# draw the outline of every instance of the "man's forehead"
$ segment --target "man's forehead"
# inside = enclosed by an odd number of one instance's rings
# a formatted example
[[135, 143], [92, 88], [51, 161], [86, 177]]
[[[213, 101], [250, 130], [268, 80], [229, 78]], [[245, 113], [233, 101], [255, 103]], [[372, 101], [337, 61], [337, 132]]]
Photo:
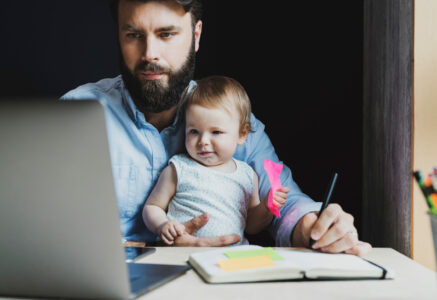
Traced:
[[182, 17], [189, 14], [179, 2], [175, 0], [120, 0], [118, 6], [119, 4], [119, 13], [128, 10], [140, 11], [143, 10], [153, 11], [157, 12], [162, 11], [172, 12], [181, 16]]
[[140, 26], [145, 25], [163, 27], [175, 26], [175, 23], [181, 25], [185, 23], [191, 25], [191, 14], [185, 11], [182, 5], [181, 5], [175, 1], [168, 0], [160, 1], [155, 0], [151, 1], [129, 0], [121, 0], [119, 4], [118, 17], [119, 25], [124, 26], [126, 22], [129, 26]]

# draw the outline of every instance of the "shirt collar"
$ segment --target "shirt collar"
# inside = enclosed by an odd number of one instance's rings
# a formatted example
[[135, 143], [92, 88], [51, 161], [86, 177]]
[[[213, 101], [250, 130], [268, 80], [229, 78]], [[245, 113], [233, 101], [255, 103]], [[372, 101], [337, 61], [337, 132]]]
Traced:
[[138, 113], [140, 113], [136, 108], [136, 107], [132, 99], [130, 94], [125, 86], [124, 82], [121, 75], [120, 74], [121, 79], [121, 83], [122, 101], [123, 105], [130, 118], [137, 124], [138, 122]]
[[[137, 126], [142, 122], [147, 122], [143, 113], [138, 110], [135, 105], [127, 88], [126, 88], [123, 80], [121, 80], [121, 84], [122, 98], [123, 105], [129, 116], [133, 120]], [[183, 120], [183, 113], [184, 109], [183, 109], [187, 96], [198, 84], [193, 80], [191, 80], [188, 85], [188, 86], [183, 93], [181, 97], [181, 100], [178, 107], [175, 118], [172, 124], [174, 126]]]

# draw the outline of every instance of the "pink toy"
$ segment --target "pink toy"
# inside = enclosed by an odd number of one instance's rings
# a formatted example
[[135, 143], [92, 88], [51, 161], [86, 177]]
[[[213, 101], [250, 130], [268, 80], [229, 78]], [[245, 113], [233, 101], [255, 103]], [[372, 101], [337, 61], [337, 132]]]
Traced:
[[280, 217], [280, 212], [278, 208], [274, 205], [273, 200], [273, 192], [281, 188], [282, 186], [280, 180], [280, 174], [282, 170], [283, 166], [282, 164], [276, 163], [270, 160], [266, 159], [264, 161], [264, 168], [268, 176], [271, 187], [268, 197], [268, 207], [273, 214], [277, 217]]

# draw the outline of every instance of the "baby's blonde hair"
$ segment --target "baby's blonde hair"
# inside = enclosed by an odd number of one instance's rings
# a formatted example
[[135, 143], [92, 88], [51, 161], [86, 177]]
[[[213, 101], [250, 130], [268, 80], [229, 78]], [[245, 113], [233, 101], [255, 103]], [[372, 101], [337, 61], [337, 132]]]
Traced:
[[250, 125], [251, 105], [250, 100], [246, 92], [240, 83], [233, 79], [225, 76], [210, 76], [205, 78], [204, 78], [197, 81], [197, 85], [188, 96], [185, 105], [186, 110], [193, 105], [198, 105], [207, 108], [219, 108], [224, 109], [230, 114], [232, 107], [236, 109], [240, 117], [240, 124], [239, 129], [240, 133], [246, 132], [247, 134], [251, 129]]

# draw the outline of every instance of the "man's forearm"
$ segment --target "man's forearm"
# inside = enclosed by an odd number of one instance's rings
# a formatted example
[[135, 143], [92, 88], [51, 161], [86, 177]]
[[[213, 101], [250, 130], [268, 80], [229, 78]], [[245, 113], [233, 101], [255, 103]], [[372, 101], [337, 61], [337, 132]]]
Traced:
[[304, 218], [302, 217], [298, 222], [292, 232], [290, 238], [291, 245], [294, 247], [309, 247], [309, 235], [308, 238], [304, 232], [304, 225], [303, 227]]
[[280, 247], [301, 246], [305, 245], [306, 241], [306, 237], [303, 233], [302, 223], [299, 224], [303, 217], [310, 212], [319, 211], [321, 203], [315, 202], [305, 195], [301, 193], [297, 193], [288, 198], [287, 203], [280, 209], [281, 217], [279, 218], [274, 218], [270, 229], [275, 239], [275, 244]]
[[[290, 188], [287, 199], [287, 203], [280, 209], [281, 217], [272, 219], [274, 220], [268, 228], [275, 240], [276, 247], [289, 247], [290, 243], [293, 239], [293, 230], [296, 226], [297, 221], [304, 215], [311, 211], [318, 211], [320, 208], [320, 203], [315, 202], [302, 192], [292, 178], [291, 170], [284, 164], [280, 177], [282, 186], [286, 186]], [[267, 174], [264, 169], [264, 160], [268, 159], [276, 162], [280, 162], [276, 154], [273, 146], [264, 130], [264, 125], [252, 115], [251, 123], [253, 131], [249, 136], [245, 144], [245, 148], [241, 147], [237, 153], [236, 158], [246, 161], [255, 171], [259, 178], [259, 194], [261, 199], [267, 196], [271, 186]], [[301, 245], [305, 239], [296, 235], [296, 242]]]

